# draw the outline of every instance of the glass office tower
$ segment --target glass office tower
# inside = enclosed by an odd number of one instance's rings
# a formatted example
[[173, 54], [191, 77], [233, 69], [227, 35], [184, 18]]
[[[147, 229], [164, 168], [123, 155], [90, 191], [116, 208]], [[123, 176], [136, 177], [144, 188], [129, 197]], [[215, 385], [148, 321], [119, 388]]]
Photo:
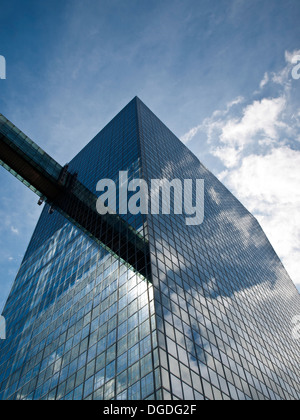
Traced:
[[145, 277], [89, 237], [57, 212], [50, 216], [48, 204], [44, 209], [27, 251], [3, 313], [7, 322], [7, 339], [0, 342], [0, 399], [149, 399], [184, 399], [188, 400], [221, 399], [279, 399], [290, 400], [300, 398], [299, 343], [292, 336], [292, 319], [300, 313], [300, 296], [257, 221], [139, 99], [135, 97], [70, 163], [71, 170], [78, 172], [78, 179], [94, 193], [98, 181], [103, 178], [118, 179], [119, 170], [128, 170], [130, 178], [159, 179], [205, 179], [205, 220], [201, 226], [186, 226], [185, 215], [135, 215], [121, 216], [150, 244], [151, 272]]

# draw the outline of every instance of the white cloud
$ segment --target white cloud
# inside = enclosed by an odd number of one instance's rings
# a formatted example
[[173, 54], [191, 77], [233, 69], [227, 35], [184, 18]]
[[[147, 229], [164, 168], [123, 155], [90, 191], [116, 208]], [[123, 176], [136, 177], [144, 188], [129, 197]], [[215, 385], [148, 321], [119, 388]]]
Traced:
[[[283, 115], [286, 109], [287, 101], [286, 96], [280, 96], [276, 98], [265, 98], [259, 101], [257, 99], [239, 111], [241, 116], [237, 117], [229, 114], [230, 108], [226, 110], [223, 114], [219, 111], [215, 112], [212, 117], [205, 120], [198, 128], [206, 132], [208, 142], [214, 144], [210, 152], [216, 157], [218, 157], [227, 168], [232, 168], [238, 165], [246, 148], [256, 143], [263, 147], [273, 145], [280, 138], [281, 130], [289, 130], [288, 126], [284, 120]], [[240, 101], [235, 104], [243, 103]], [[191, 137], [194, 133], [190, 132]]]
[[[300, 55], [300, 50], [292, 52], [285, 52], [285, 66], [276, 73], [266, 72], [260, 83], [260, 90], [252, 93], [254, 99], [257, 94], [262, 95], [263, 89], [267, 84], [272, 91], [272, 96], [263, 97], [258, 100], [238, 98], [226, 105], [223, 110], [217, 110], [208, 118], [187, 133], [185, 138], [188, 142], [201, 130], [206, 134], [207, 142], [210, 147], [210, 154], [219, 159], [218, 169], [219, 177], [257, 218], [265, 232], [295, 283], [300, 287], [300, 169], [300, 150], [295, 150], [300, 139], [300, 120], [299, 99], [295, 98], [295, 89], [293, 89], [292, 71], [295, 56]], [[220, 162], [224, 168], [219, 167]]]
[[16, 235], [19, 235], [19, 230], [13, 226], [11, 226], [11, 232]]
[[261, 138], [275, 140], [279, 137], [278, 129], [284, 127], [284, 123], [279, 119], [286, 106], [286, 100], [282, 97], [271, 99], [264, 99], [260, 101], [255, 101], [244, 109], [242, 118], [238, 119], [231, 119], [223, 126], [220, 140], [226, 147], [235, 148], [240, 152], [246, 145], [255, 140], [258, 135]]
[[234, 147], [230, 147], [226, 146], [228, 147], [218, 147], [213, 150], [212, 153], [214, 156], [219, 158], [227, 168], [232, 168], [236, 166], [239, 160], [240, 152], [240, 150]]
[[300, 56], [300, 49], [298, 50], [296, 50], [292, 52], [286, 51], [285, 54], [285, 58], [287, 63], [291, 64], [295, 64], [295, 58], [296, 56]]
[[272, 73], [271, 76], [271, 80], [275, 83], [279, 85], [284, 87], [286, 90], [290, 89], [291, 85], [291, 73], [295, 63], [294, 62], [294, 58], [299, 55], [300, 55], [300, 50], [296, 50], [292, 52], [286, 51], [285, 54], [286, 66], [280, 71], [276, 73]]
[[269, 74], [266, 72], [263, 79], [260, 84], [260, 89], [262, 89], [268, 84], [269, 80]]
[[199, 131], [201, 129], [201, 125], [196, 127], [195, 127], [191, 129], [191, 130], [181, 137], [181, 141], [185, 144], [192, 140]]
[[189, 143], [198, 133], [200, 130], [204, 131], [208, 133], [208, 140], [212, 134], [214, 130], [220, 128], [220, 125], [216, 119], [221, 117], [224, 118], [233, 107], [240, 104], [245, 100], [240, 96], [226, 104], [226, 110], [217, 110], [213, 113], [212, 117], [204, 120], [202, 124], [194, 127], [181, 137], [181, 141], [185, 144]]
[[300, 151], [293, 150], [287, 147], [273, 149], [267, 156], [250, 155], [244, 158], [240, 167], [227, 173], [224, 180], [227, 185], [233, 192], [258, 219], [265, 231], [270, 241], [273, 245], [280, 256], [289, 273], [296, 283], [300, 283], [300, 261], [299, 257], [300, 247], [300, 191], [299, 187], [300, 183]]

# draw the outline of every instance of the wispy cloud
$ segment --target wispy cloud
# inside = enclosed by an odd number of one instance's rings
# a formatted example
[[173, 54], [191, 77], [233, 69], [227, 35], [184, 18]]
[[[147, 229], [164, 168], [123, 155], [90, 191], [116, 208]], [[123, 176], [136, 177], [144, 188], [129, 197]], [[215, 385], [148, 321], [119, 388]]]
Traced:
[[269, 74], [266, 72], [263, 79], [260, 84], [260, 89], [263, 89], [268, 83], [270, 79], [269, 78]]
[[10, 229], [13, 234], [18, 235], [19, 235], [19, 230], [13, 226], [12, 225]]
[[200, 130], [208, 133], [208, 138], [209, 140], [214, 129], [220, 128], [222, 124], [222, 120], [217, 121], [220, 117], [224, 118], [233, 107], [240, 104], [245, 100], [240, 96], [228, 103], [225, 110], [216, 110], [213, 114], [211, 118], [206, 119], [199, 125], [191, 129], [185, 134], [181, 137], [181, 141], [185, 144], [189, 143], [197, 134]]

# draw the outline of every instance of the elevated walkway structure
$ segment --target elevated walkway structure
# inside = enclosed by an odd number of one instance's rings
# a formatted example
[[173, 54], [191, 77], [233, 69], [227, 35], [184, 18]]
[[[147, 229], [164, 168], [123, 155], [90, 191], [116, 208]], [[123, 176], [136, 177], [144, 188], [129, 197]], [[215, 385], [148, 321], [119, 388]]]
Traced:
[[50, 206], [50, 213], [57, 210], [89, 236], [150, 281], [150, 258], [149, 245], [146, 239], [135, 230], [124, 220], [116, 214], [99, 215], [96, 209], [97, 196], [84, 186], [77, 178], [77, 174], [69, 172], [68, 165], [62, 166], [49, 156], [36, 144], [0, 113], [0, 164], [40, 197], [39, 205], [46, 201]]

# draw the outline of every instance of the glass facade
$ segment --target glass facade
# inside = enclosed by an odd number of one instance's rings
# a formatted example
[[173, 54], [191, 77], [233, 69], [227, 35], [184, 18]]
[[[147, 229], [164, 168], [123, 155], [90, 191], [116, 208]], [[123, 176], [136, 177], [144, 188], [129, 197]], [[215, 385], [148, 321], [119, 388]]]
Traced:
[[299, 342], [293, 339], [291, 321], [300, 311], [300, 296], [257, 221], [241, 204], [198, 160], [142, 102], [138, 100], [138, 110], [143, 172], [145, 179], [205, 179], [205, 219], [202, 225], [191, 227], [185, 225], [185, 215], [161, 216], [149, 215], [148, 220], [149, 239], [151, 248], [152, 282], [154, 287], [155, 305], [163, 394], [164, 399], [262, 400], [275, 399], [300, 399]]
[[185, 215], [123, 215], [126, 221], [150, 243], [151, 261], [151, 282], [96, 243], [58, 213], [48, 215], [48, 204], [44, 209], [27, 251], [3, 313], [7, 323], [7, 339], [0, 342], [0, 399], [109, 399], [166, 399], [300, 399], [299, 342], [293, 340], [291, 319], [300, 313], [299, 295], [257, 221], [139, 99], [135, 98], [72, 160], [70, 169], [77, 172], [79, 181], [94, 193], [98, 181], [103, 178], [118, 179], [119, 171], [129, 170], [129, 178], [160, 179], [205, 179], [205, 222], [199, 226], [185, 226]]
[[[46, 205], [36, 228], [3, 313], [7, 323], [7, 339], [0, 342], [0, 399], [153, 399], [161, 397], [155, 392], [160, 386], [160, 373], [155, 318], [153, 287], [151, 283], [85, 235], [57, 212], [48, 215], [49, 206]], [[135, 99], [91, 141], [70, 164], [70, 170], [78, 172], [78, 180], [95, 194], [97, 181], [103, 178], [118, 179], [119, 170], [129, 170], [129, 179], [140, 177], [140, 147], [138, 139], [137, 110]], [[144, 216], [123, 215], [127, 222], [143, 236], [146, 231], [146, 221]]]

